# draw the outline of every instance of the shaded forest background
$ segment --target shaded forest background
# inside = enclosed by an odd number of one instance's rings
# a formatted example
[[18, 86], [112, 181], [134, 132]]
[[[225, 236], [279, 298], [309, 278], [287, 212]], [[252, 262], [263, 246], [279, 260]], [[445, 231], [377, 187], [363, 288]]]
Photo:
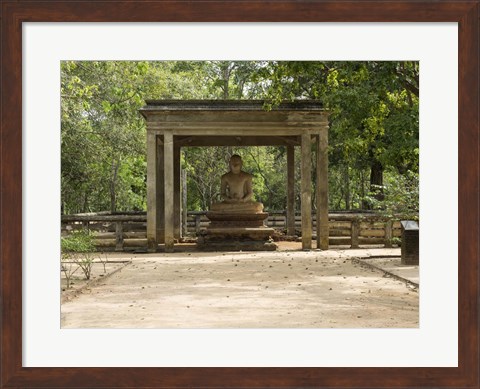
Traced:
[[[308, 99], [319, 100], [331, 111], [329, 139], [329, 206], [330, 210], [348, 210], [373, 209], [389, 214], [397, 214], [418, 218], [419, 124], [419, 62], [370, 62], [194, 61], [137, 62], [133, 61], [62, 61], [61, 66], [61, 183], [62, 214], [105, 211], [146, 211], [146, 123], [138, 112], [147, 99], [265, 99], [265, 109], [270, 109], [283, 100]], [[256, 200], [264, 203], [266, 210], [283, 210], [286, 206], [286, 149], [282, 147], [182, 147], [182, 169], [187, 171], [188, 210], [207, 210], [211, 202], [219, 200], [220, 176], [228, 170], [228, 160], [234, 152], [242, 156], [245, 170], [254, 175], [254, 189]], [[300, 165], [296, 157], [296, 207], [300, 205]]]

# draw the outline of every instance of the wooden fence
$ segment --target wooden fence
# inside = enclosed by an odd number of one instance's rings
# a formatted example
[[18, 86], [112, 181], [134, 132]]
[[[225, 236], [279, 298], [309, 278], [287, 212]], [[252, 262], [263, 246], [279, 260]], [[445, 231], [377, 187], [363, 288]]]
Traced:
[[[70, 215], [62, 215], [62, 236], [80, 228], [87, 228], [94, 233], [96, 246], [100, 250], [111, 250], [120, 251], [138, 248], [145, 248], [147, 244], [146, 235], [146, 213], [138, 213], [112, 214], [105, 212], [97, 213]], [[387, 247], [392, 247], [392, 241], [401, 236], [401, 226], [399, 220], [387, 219], [374, 213], [329, 213], [329, 246], [346, 245], [355, 248], [365, 245], [383, 245]], [[204, 212], [189, 212], [187, 217], [186, 230], [185, 236], [195, 237], [201, 230], [206, 228], [209, 222]], [[270, 212], [267, 221], [267, 225], [285, 233], [286, 229], [286, 219], [285, 212]], [[301, 227], [300, 213], [295, 218], [296, 235], [300, 235]], [[316, 217], [314, 213], [312, 217], [315, 237]]]

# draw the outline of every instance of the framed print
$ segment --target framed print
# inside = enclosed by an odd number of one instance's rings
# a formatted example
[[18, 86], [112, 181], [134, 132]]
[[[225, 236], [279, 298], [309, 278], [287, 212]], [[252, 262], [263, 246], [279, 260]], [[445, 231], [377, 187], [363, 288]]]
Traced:
[[[2, 2], [1, 93], [1, 208], [2, 387], [246, 387], [478, 387], [479, 377], [478, 274], [479, 250], [479, 82], [478, 1], [375, 1], [340, 2], [278, 1], [271, 2], [181, 1], [21, 1], [6, 0]], [[58, 303], [41, 290], [52, 290], [49, 275], [43, 277], [43, 286], [30, 287], [40, 275], [32, 258], [55, 257], [59, 242], [30, 239], [41, 229], [57, 228], [55, 207], [30, 203], [32, 163], [42, 167], [36, 176], [36, 196], [56, 197], [58, 136], [44, 129], [46, 120], [58, 127], [58, 117], [49, 113], [59, 111], [58, 87], [59, 61], [72, 59], [89, 60], [97, 49], [96, 59], [111, 60], [149, 59], [185, 59], [190, 49], [193, 59], [210, 59], [219, 54], [208, 51], [208, 46], [222, 46], [219, 35], [228, 42], [223, 49], [231, 56], [249, 56], [244, 47], [261, 47], [250, 59], [271, 59], [292, 51], [313, 35], [320, 46], [333, 50], [329, 41], [337, 39], [353, 52], [361, 27], [373, 32], [362, 36], [365, 43], [353, 56], [371, 58], [361, 51], [377, 45], [387, 61], [400, 52], [403, 60], [417, 60], [408, 47], [418, 40], [433, 53], [421, 72], [420, 122], [439, 129], [438, 135], [423, 138], [424, 144], [445, 154], [445, 162], [453, 156], [451, 177], [432, 161], [427, 170], [430, 175], [443, 174], [449, 181], [446, 199], [458, 204], [453, 213], [459, 219], [446, 221], [448, 236], [427, 241], [438, 249], [428, 269], [443, 279], [442, 267], [457, 275], [458, 285], [447, 285], [422, 302], [421, 310], [428, 312], [428, 305], [437, 304], [434, 315], [419, 324], [423, 332], [448, 322], [452, 331], [446, 343], [428, 347], [413, 328], [400, 332], [378, 330], [374, 337], [392, 345], [391, 350], [370, 345], [372, 333], [365, 331], [351, 334], [340, 329], [318, 335], [315, 330], [292, 334], [286, 329], [261, 332], [201, 331], [172, 330], [164, 333], [152, 330], [75, 330], [55, 328], [55, 332], [63, 332], [57, 344], [48, 343], [53, 330], [42, 322], [41, 316], [58, 316]], [[410, 358], [404, 350], [405, 362], [386, 355], [398, 353], [402, 346], [404, 336], [421, 346]], [[396, 46], [400, 40], [383, 41], [373, 24], [382, 24], [387, 37], [396, 28], [405, 35], [403, 45]], [[45, 209], [43, 226], [31, 222], [31, 214]], [[447, 91], [448, 97], [433, 104], [429, 97], [437, 91], [440, 96]], [[43, 77], [46, 85], [32, 94], [32, 84]], [[378, 355], [362, 360], [362, 353], [370, 347]], [[429, 70], [435, 68], [446, 69], [444, 75], [430, 76]], [[304, 44], [306, 54], [296, 54], [297, 58], [308, 60], [310, 46]], [[142, 34], [165, 38], [142, 41]], [[98, 39], [102, 43], [96, 48], [84, 44]], [[451, 355], [447, 362], [435, 357], [441, 353]], [[150, 355], [137, 344], [150, 344]], [[426, 210], [439, 214], [438, 203]], [[423, 192], [435, 197], [434, 191], [424, 186]], [[447, 114], [448, 106], [456, 106], [453, 116]], [[451, 268], [452, 259], [457, 253], [459, 261]], [[458, 234], [458, 245], [448, 245], [446, 240], [455, 241]], [[75, 354], [87, 355], [81, 362]], [[153, 47], [164, 52], [158, 57]], [[31, 296], [37, 294], [33, 306]], [[335, 341], [328, 345], [328, 336]], [[42, 126], [32, 126], [37, 120]], [[422, 185], [431, 185], [427, 179]]]

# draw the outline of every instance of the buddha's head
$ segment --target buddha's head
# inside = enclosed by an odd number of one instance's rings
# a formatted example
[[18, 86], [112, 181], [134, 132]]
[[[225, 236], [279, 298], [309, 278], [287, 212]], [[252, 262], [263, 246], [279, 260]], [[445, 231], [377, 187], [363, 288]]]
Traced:
[[242, 161], [241, 156], [240, 156], [236, 154], [232, 155], [229, 162], [230, 170], [231, 172], [235, 174], [239, 174], [242, 168]]

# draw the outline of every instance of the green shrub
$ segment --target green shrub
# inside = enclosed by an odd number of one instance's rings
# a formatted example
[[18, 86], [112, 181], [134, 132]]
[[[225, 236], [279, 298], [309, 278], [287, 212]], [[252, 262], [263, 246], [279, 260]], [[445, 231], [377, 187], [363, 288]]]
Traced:
[[[62, 270], [67, 277], [67, 274], [64, 270], [66, 263], [74, 263], [82, 270], [85, 276], [85, 279], [89, 280], [91, 275], [91, 271], [96, 257], [93, 236], [89, 230], [80, 230], [73, 232], [67, 236], [61, 238], [62, 266]], [[68, 276], [67, 278], [67, 283], [69, 284]]]
[[67, 236], [61, 238], [61, 248], [62, 254], [75, 253], [82, 253], [91, 252], [95, 251], [95, 247], [92, 233], [87, 230], [79, 230], [73, 232]]
[[384, 179], [384, 186], [382, 187], [384, 195], [384, 199], [379, 202], [372, 193], [367, 199], [374, 209], [385, 216], [384, 217], [419, 221], [419, 177], [418, 173], [408, 171], [402, 175], [386, 173]]

